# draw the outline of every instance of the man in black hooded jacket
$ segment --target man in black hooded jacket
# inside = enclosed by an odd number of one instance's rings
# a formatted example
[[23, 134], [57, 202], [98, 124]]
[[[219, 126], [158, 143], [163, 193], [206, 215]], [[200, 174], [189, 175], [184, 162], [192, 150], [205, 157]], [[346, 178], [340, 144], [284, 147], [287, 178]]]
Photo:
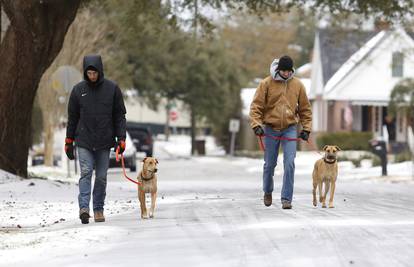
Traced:
[[89, 204], [91, 196], [91, 186], [92, 174], [94, 167], [96, 177], [93, 189], [93, 204], [94, 218], [95, 222], [102, 222], [106, 220], [103, 213], [106, 193], [107, 175], [109, 160], [110, 149], [115, 146], [121, 154], [125, 149], [126, 127], [126, 121], [125, 117], [126, 111], [121, 91], [117, 85], [113, 82], [104, 78], [104, 74], [102, 61], [100, 55], [89, 55], [84, 57], [83, 63], [84, 75], [84, 81], [75, 85], [71, 93], [68, 106], [68, 119], [65, 143], [65, 151], [69, 159], [74, 159], [74, 143], [76, 144], [80, 163], [81, 175], [79, 182], [79, 192], [78, 199], [80, 212], [79, 216], [83, 224], [89, 223]]

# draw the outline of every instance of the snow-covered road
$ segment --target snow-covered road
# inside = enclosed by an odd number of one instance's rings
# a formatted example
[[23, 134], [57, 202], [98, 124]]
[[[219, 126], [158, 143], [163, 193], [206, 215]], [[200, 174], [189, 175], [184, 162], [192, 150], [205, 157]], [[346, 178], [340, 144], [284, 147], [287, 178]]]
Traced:
[[[414, 259], [414, 182], [393, 183], [354, 179], [338, 179], [334, 209], [314, 208], [311, 203], [311, 181], [308, 158], [298, 158], [293, 210], [282, 210], [277, 200], [280, 192], [280, 170], [277, 174], [273, 205], [269, 208], [263, 205], [261, 186], [261, 160], [217, 157], [187, 159], [160, 159], [159, 172], [159, 197], [155, 218], [151, 220], [140, 220], [135, 186], [123, 180], [119, 169], [110, 170], [106, 210], [107, 222], [81, 225], [76, 217], [76, 185], [34, 179], [35, 186], [28, 186], [29, 181], [4, 180], [0, 185], [1, 209], [2, 217], [0, 235], [0, 266], [119, 266], [326, 266], [413, 266]], [[25, 209], [38, 209], [36, 214], [43, 219], [25, 217]], [[40, 208], [34, 204], [48, 201]]]

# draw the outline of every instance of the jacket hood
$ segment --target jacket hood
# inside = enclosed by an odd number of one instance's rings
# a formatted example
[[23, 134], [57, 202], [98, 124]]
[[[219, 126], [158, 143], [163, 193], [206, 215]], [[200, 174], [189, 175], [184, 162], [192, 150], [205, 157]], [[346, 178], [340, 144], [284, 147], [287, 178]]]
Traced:
[[99, 77], [97, 82], [96, 83], [98, 84], [102, 82], [104, 78], [103, 63], [100, 55], [88, 55], [84, 57], [83, 62], [84, 80], [89, 82], [89, 80], [87, 76], [86, 71], [89, 67], [92, 67], [96, 69], [99, 73]]
[[295, 69], [293, 67], [292, 75], [290, 76], [286, 79], [280, 76], [279, 71], [277, 68], [279, 63], [279, 59], [274, 59], [270, 66], [270, 74], [273, 79], [273, 80], [280, 81], [287, 81], [291, 79], [292, 79], [295, 73]]

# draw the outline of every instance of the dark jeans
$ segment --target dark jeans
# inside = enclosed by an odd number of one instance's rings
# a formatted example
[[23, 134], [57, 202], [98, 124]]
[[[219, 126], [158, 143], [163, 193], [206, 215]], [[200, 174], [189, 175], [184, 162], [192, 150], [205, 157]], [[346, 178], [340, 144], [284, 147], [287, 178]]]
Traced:
[[80, 165], [81, 172], [81, 176], [79, 180], [79, 193], [78, 200], [80, 209], [87, 209], [89, 212], [89, 204], [91, 196], [91, 186], [92, 174], [95, 167], [95, 176], [96, 176], [93, 189], [93, 211], [103, 211], [104, 207], [104, 203], [106, 194], [107, 176], [107, 172], [109, 165], [109, 156], [110, 150], [91, 151], [82, 147], [78, 147], [78, 153]]

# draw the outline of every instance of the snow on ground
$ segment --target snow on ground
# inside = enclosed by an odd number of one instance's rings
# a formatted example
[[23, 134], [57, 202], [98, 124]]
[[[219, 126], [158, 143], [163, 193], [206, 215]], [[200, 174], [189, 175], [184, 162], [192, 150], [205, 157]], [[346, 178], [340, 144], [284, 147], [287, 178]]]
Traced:
[[[169, 141], [165, 141], [165, 136], [161, 134], [157, 136], [156, 145], [171, 157], [191, 157], [191, 137], [186, 135], [172, 135], [169, 137]], [[205, 141], [205, 151], [207, 156], [221, 156], [225, 155], [224, 149], [216, 144], [214, 137], [210, 136], [204, 136], [196, 139]]]
[[[362, 168], [354, 168], [351, 162], [341, 162], [335, 201], [336, 209], [312, 208], [310, 199], [311, 175], [314, 162], [322, 156], [315, 152], [298, 152], [296, 160], [296, 173], [294, 209], [290, 211], [282, 211], [277, 200], [280, 191], [283, 156], [279, 157], [275, 178], [274, 205], [269, 208], [263, 207], [261, 187], [262, 159], [242, 158], [222, 156], [189, 157], [189, 139], [181, 136], [173, 136], [169, 142], [156, 140], [154, 153], [159, 160], [159, 192], [155, 220], [140, 220], [139, 213], [137, 191], [134, 185], [124, 180], [118, 167], [108, 172], [108, 186], [105, 213], [108, 222], [80, 225], [78, 217], [76, 177], [68, 179], [65, 172], [57, 168], [31, 167], [29, 171], [47, 179], [22, 179], [0, 170], [0, 266], [78, 266], [84, 264], [91, 266], [129, 266], [138, 263], [147, 266], [340, 266], [355, 264], [359, 266], [408, 266], [414, 258], [406, 252], [414, 247], [412, 205], [412, 191], [414, 187], [411, 162], [388, 164], [389, 177], [380, 177], [381, 169], [364, 164]], [[207, 138], [207, 154], [223, 153], [221, 149], [214, 145], [214, 140]], [[133, 178], [137, 173], [129, 173]]]

